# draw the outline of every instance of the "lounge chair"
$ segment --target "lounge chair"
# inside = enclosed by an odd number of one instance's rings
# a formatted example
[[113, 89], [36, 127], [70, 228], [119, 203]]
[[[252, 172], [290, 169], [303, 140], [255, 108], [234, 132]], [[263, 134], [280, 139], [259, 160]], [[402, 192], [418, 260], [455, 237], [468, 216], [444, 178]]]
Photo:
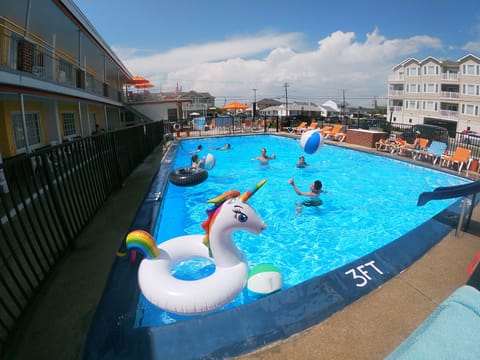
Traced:
[[332, 126], [324, 126], [323, 128], [318, 130], [320, 134], [324, 136], [326, 134], [324, 133], [332, 129]]
[[408, 143], [406, 143], [402, 146], [401, 147], [399, 151], [399, 155], [405, 155], [405, 156], [409, 155], [413, 157], [415, 153], [415, 150], [423, 150], [427, 148], [428, 147], [429, 139], [425, 138], [417, 138], [414, 144], [412, 145]]
[[390, 144], [390, 153], [393, 154], [399, 152], [402, 146], [406, 146], [405, 145], [407, 142], [403, 138], [399, 137], [394, 140], [394, 143]]
[[310, 125], [309, 125], [305, 131], [312, 130], [313, 130], [317, 129], [318, 123], [313, 121], [312, 121]]
[[447, 144], [443, 142], [433, 140], [429, 147], [423, 150], [414, 150], [414, 153], [413, 158], [416, 159], [422, 159], [429, 160], [431, 159], [433, 164], [436, 164], [437, 160], [441, 158], [442, 154], [443, 156], [447, 148]]
[[288, 132], [300, 133], [302, 132], [306, 129], [307, 125], [307, 122], [302, 122], [297, 126], [290, 129], [293, 130]]
[[434, 310], [432, 314], [405, 340], [391, 353], [387, 356], [385, 360], [428, 359], [466, 359], [477, 358], [480, 350], [480, 343], [476, 335], [480, 330], [480, 292], [475, 286], [463, 285], [455, 291]]
[[248, 131], [252, 131], [252, 120], [245, 120], [244, 125], [243, 123], [242, 131], [245, 132], [248, 130]]
[[392, 134], [386, 139], [383, 138], [378, 140], [375, 144], [376, 149], [380, 151], [383, 151], [390, 152], [393, 146], [395, 146], [396, 135], [394, 134]]
[[343, 126], [336, 124], [338, 125], [334, 125], [332, 129], [325, 132], [325, 139], [333, 139], [336, 134], [340, 132], [341, 132]]
[[341, 132], [337, 132], [333, 137], [333, 140], [337, 141], [342, 142], [344, 141], [347, 135], [346, 132], [340, 131]]
[[451, 156], [445, 155], [442, 156], [442, 166], [451, 167], [452, 167], [456, 164], [457, 164], [459, 173], [461, 171], [464, 165], [468, 168], [469, 164], [471, 160], [470, 157], [471, 153], [470, 149], [465, 148], [461, 147], [457, 147], [454, 152]]

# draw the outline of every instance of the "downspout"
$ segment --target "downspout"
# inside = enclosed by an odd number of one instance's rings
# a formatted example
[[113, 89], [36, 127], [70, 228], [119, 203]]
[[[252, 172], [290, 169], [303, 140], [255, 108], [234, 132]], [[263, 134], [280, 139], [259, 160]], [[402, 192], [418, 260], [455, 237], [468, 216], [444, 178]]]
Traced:
[[22, 124], [25, 140], [25, 145], [27, 154], [28, 153], [30, 152], [30, 149], [28, 137], [26, 122], [26, 119], [24, 105], [24, 98], [23, 93], [21, 93], [19, 94], [20, 98], [20, 103], [22, 120]]
[[27, 3], [26, 11], [25, 24], [24, 34], [24, 38], [28, 38], [29, 32], [29, 28], [31, 9], [31, 0], [28, 0]]
[[80, 127], [81, 137], [86, 136], [86, 134], [84, 132], [84, 128], [82, 119], [81, 104], [80, 100], [77, 101], [78, 109], [79, 119]]

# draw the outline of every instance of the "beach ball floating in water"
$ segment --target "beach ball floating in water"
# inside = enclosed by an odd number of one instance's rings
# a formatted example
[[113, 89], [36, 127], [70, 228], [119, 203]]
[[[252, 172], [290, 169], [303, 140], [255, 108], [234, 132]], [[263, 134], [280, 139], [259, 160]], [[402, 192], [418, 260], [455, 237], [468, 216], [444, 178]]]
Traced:
[[255, 266], [250, 270], [248, 277], [247, 284], [247, 288], [249, 295], [258, 297], [268, 295], [277, 291], [281, 289], [283, 284], [283, 277], [279, 269], [274, 266], [274, 265], [266, 263], [262, 263]]
[[304, 132], [301, 137], [300, 141], [300, 145], [304, 152], [308, 154], [313, 154], [320, 150], [323, 145], [324, 141], [323, 137], [319, 132], [314, 130], [309, 130], [311, 131]]
[[205, 166], [204, 166], [206, 170], [212, 170], [216, 164], [216, 160], [214, 156], [210, 153], [209, 152], [206, 156], [205, 161]]

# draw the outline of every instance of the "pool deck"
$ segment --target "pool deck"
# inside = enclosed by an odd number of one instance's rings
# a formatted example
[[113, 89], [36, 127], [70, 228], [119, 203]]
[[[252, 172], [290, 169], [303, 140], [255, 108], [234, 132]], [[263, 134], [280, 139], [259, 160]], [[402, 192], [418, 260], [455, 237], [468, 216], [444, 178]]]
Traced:
[[[455, 235], [455, 229], [442, 241], [409, 268], [382, 286], [320, 323], [285, 340], [274, 343], [247, 355], [240, 356], [235, 359], [383, 359], [429, 316], [438, 305], [468, 280], [466, 269], [480, 247], [480, 206], [474, 210], [469, 230]], [[82, 352], [90, 324], [101, 296], [120, 241], [126, 233], [148, 189], [162, 158], [161, 148], [158, 148], [135, 170], [125, 183], [122, 190], [114, 194], [99, 211], [77, 240], [73, 249], [60, 264], [22, 320], [21, 324], [12, 338], [4, 359], [56, 359], [73, 360], [82, 359]]]

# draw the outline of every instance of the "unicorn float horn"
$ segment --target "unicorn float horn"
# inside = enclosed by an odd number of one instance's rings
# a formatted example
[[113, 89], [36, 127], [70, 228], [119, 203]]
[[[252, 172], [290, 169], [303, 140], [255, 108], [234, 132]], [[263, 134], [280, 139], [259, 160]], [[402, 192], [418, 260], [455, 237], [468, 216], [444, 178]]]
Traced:
[[240, 198], [242, 202], [247, 202], [247, 200], [253, 196], [266, 182], [266, 179], [263, 179], [251, 189], [242, 194]]

